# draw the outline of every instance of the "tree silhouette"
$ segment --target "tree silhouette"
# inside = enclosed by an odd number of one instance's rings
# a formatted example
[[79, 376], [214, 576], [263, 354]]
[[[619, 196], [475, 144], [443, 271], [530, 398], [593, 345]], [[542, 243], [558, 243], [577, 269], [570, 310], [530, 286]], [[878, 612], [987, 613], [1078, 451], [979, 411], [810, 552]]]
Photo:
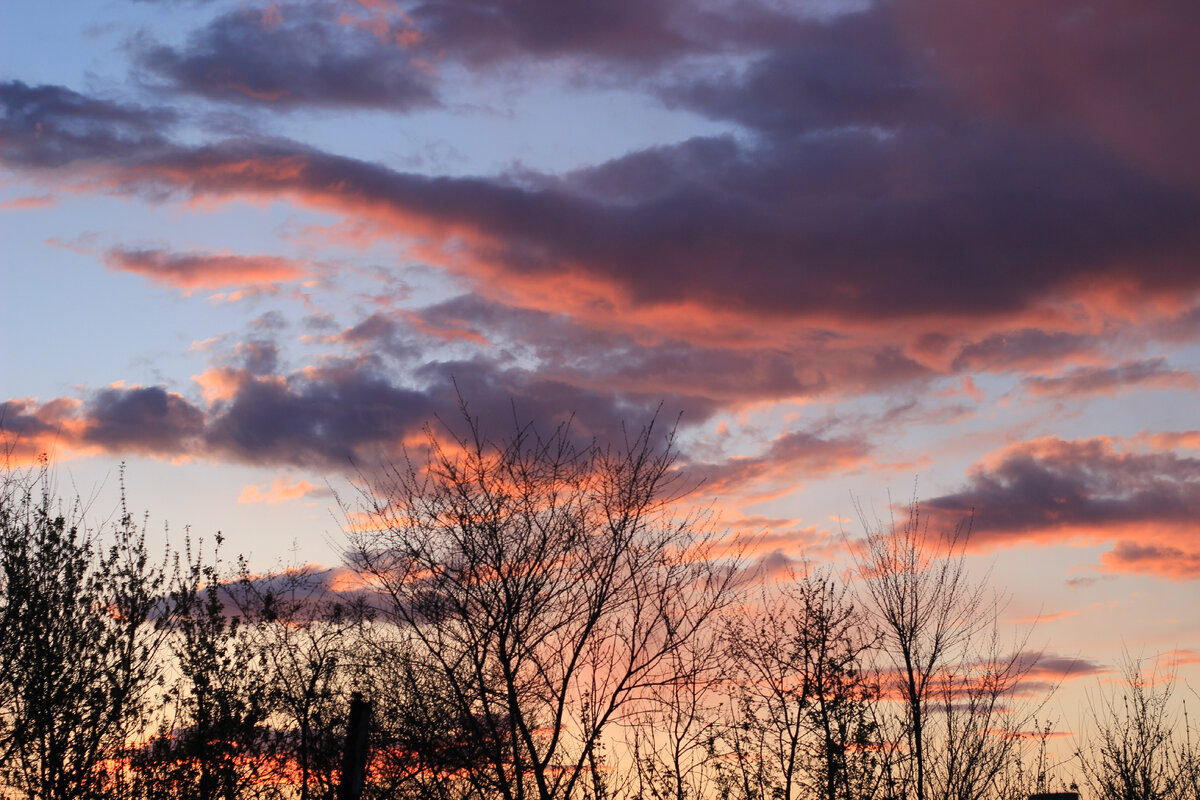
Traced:
[[47, 465], [31, 474], [6, 474], [0, 497], [0, 617], [3, 627], [0, 661], [0, 759], [3, 763], [3, 783], [34, 799], [51, 800], [111, 796], [123, 777], [121, 767], [109, 761], [139, 729], [144, 717], [146, 695], [158, 677], [167, 611], [162, 594], [166, 579], [164, 569], [150, 562], [144, 534], [125, 507], [123, 486], [121, 516], [110, 532], [85, 530], [79, 501], [64, 508], [57, 505]]
[[605, 732], [626, 708], [650, 699], [651, 689], [673, 681], [671, 656], [703, 633], [731, 597], [731, 572], [712, 561], [710, 533], [694, 519], [677, 519], [671, 513], [674, 454], [672, 434], [656, 438], [653, 422], [618, 449], [576, 442], [567, 424], [543, 438], [530, 426], [518, 427], [509, 437], [492, 442], [463, 407], [467, 435], [429, 436], [427, 461], [396, 466], [367, 496], [372, 524], [353, 531], [349, 560], [385, 594], [388, 615], [404, 634], [415, 665], [433, 672], [470, 747], [478, 748], [487, 769], [468, 766], [465, 776], [477, 792], [510, 800], [570, 798], [590, 782]]
[[908, 759], [895, 759], [890, 792], [919, 799], [973, 800], [989, 796], [1021, 746], [1020, 730], [1032, 721], [1035, 708], [1018, 706], [1012, 693], [1037, 660], [1022, 656], [1023, 639], [1003, 653], [997, 628], [1002, 599], [988, 593], [986, 582], [974, 582], [966, 572], [965, 549], [970, 533], [970, 518], [949, 531], [931, 533], [915, 499], [900, 523], [868, 525], [867, 543], [858, 563], [863, 595], [879, 632], [881, 653], [895, 677], [891, 684], [903, 707], [900, 729]]
[[1186, 709], [1174, 706], [1174, 684], [1156, 663], [1148, 670], [1143, 661], [1126, 655], [1121, 670], [1124, 686], [1095, 700], [1090, 709], [1095, 733], [1080, 746], [1078, 754], [1090, 796], [1098, 800], [1190, 800], [1200, 796], [1200, 729], [1189, 718]]
[[878, 793], [890, 751], [879, 746], [879, 681], [866, 662], [875, 640], [863, 614], [828, 574], [814, 572], [801, 575], [761, 591], [757, 609], [729, 620], [726, 651], [732, 671], [730, 684], [731, 718], [723, 736], [732, 758], [725, 781], [728, 791], [747, 800], [763, 798], [791, 799], [810, 796], [824, 800], [868, 800]]

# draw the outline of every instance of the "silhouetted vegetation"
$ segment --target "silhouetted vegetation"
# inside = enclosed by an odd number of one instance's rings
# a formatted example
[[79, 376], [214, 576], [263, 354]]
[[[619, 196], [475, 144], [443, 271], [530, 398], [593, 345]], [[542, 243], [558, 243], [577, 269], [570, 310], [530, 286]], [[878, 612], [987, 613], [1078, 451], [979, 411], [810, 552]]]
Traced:
[[150, 561], [143, 531], [125, 509], [105, 539], [83, 528], [83, 510], [78, 501], [65, 506], [55, 497], [47, 466], [29, 475], [5, 475], [0, 495], [0, 754], [2, 783], [25, 796], [53, 800], [107, 796], [115, 758], [137, 735], [161, 668], [167, 610], [165, 570]]
[[899, 523], [871, 523], [847, 573], [810, 569], [780, 578], [756, 573], [699, 516], [682, 516], [673, 438], [649, 426], [615, 449], [577, 440], [567, 425], [544, 437], [530, 426], [493, 441], [465, 414], [465, 436], [430, 435], [423, 454], [363, 483], [362, 516], [347, 528], [346, 563], [352, 579], [334, 588], [323, 571], [295, 568], [260, 574], [221, 559], [221, 535], [151, 558], [144, 527], [123, 507], [111, 524], [88, 527], [82, 505], [57, 496], [49, 468], [4, 473], [0, 502], [0, 796], [48, 800], [101, 797], [134, 800], [336, 797], [350, 694], [361, 691], [374, 706], [365, 797], [476, 800], [1014, 800], [1077, 776], [1095, 800], [1195, 800], [1200, 776], [1197, 729], [1173, 699], [1171, 681], [1128, 664], [1124, 689], [1094, 701], [1092, 728], [1069, 772], [1055, 777], [1044, 752], [1049, 730], [1032, 719], [1042, 698], [1020, 690], [1033, 661], [1018, 640], [1005, 647], [998, 634], [999, 595], [967, 574], [963, 552], [967, 531], [929, 531], [915, 504]]
[[1172, 702], [1175, 687], [1171, 676], [1127, 655], [1121, 668], [1123, 685], [1093, 700], [1091, 715], [1096, 725], [1079, 752], [1086, 790], [1097, 800], [1190, 800], [1200, 797], [1200, 738], [1200, 730], [1190, 721], [1185, 708], [1176, 708]]

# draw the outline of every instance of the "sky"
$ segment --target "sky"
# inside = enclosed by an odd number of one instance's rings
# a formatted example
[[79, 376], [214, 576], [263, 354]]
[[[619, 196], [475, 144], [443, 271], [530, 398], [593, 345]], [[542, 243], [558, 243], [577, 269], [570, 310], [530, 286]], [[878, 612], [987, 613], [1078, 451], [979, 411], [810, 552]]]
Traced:
[[1010, 595], [1004, 620], [1035, 627], [1030, 639], [1069, 680], [1102, 678], [1121, 654], [1170, 657], [1194, 683], [1200, 675], [1200, 106], [1200, 6], [1191, 0], [855, 0], [426, 0], [307, 0], [301, 3], [61, 0], [53, 5], [9, 4], [0, 14], [0, 426], [15, 464], [50, 455], [61, 485], [111, 515], [122, 461], [131, 503], [174, 537], [223, 535], [258, 570], [286, 563], [337, 564], [343, 516], [334, 497], [357, 471], [396, 460], [462, 397], [487, 430], [504, 434], [515, 414], [548, 429], [569, 419], [576, 436], [609, 440], [652, 419], [678, 423], [679, 460], [732, 537], [755, 541], [750, 555], [771, 570], [838, 559], [863, 523], [919, 497], [930, 524], [947, 528], [973, 513], [972, 568]]

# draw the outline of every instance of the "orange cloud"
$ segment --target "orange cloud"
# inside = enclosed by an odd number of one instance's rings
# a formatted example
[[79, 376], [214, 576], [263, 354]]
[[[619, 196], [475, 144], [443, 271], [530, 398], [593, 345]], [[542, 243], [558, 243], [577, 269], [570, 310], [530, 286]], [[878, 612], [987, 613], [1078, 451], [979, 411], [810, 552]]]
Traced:
[[1081, 611], [1073, 609], [1066, 609], [1061, 611], [1051, 613], [1043, 614], [1009, 620], [1009, 622], [1016, 624], [1033, 624], [1053, 622], [1077, 616]]
[[1163, 662], [1171, 669], [1182, 666], [1186, 666], [1200, 664], [1200, 652], [1188, 649], [1174, 649], [1161, 654], [1160, 659]]
[[1188, 431], [1152, 433], [1143, 433], [1134, 439], [1147, 442], [1152, 449], [1169, 450], [1180, 448], [1194, 450], [1200, 450], [1200, 430], [1186, 430]]
[[10, 467], [33, 466], [43, 455], [55, 460], [63, 460], [88, 455], [98, 449], [85, 445], [81, 440], [85, 422], [78, 416], [84, 403], [76, 398], [58, 398], [41, 404], [32, 399], [16, 399], [0, 403], [0, 464]]
[[122, 381], [93, 393], [86, 403], [74, 398], [59, 398], [39, 405], [29, 400], [10, 400], [0, 405], [0, 430], [11, 461], [20, 464], [29, 463], [44, 454], [57, 459], [80, 457], [105, 452], [127, 452], [184, 459], [202, 438], [205, 422], [203, 413], [180, 395], [166, 391], [163, 387], [124, 386]]
[[290, 483], [286, 478], [275, 480], [269, 488], [260, 487], [255, 485], [248, 485], [244, 487], [237, 501], [242, 504], [257, 503], [264, 503], [273, 505], [308, 497], [319, 496], [330, 493], [327, 488], [314, 485], [305, 480], [298, 480]]
[[[272, 201], [284, 197], [299, 205], [333, 212], [355, 222], [344, 233], [360, 246], [374, 236], [405, 244], [412, 258], [430, 262], [469, 279], [474, 290], [490, 300], [569, 317], [590, 330], [626, 332], [642, 342], [678, 338], [694, 345], [743, 350], [755, 347], [796, 354], [796, 373], [813, 377], [793, 396], [804, 396], [819, 381], [822, 391], [851, 391], [883, 381], [913, 380], [969, 370], [986, 371], [1044, 370], [1068, 363], [1099, 367], [1107, 362], [1101, 343], [1154, 319], [1146, 314], [1160, 294], [1141, 286], [1113, 294], [1096, 288], [1117, 282], [1101, 278], [1082, 288], [1068, 282], [1049, 288], [1002, 314], [947, 310], [914, 313], [906, 334], [897, 338], [892, 317], [850, 313], [836, 301], [780, 311], [686, 290], [649, 292], [638, 288], [644, 272], [627, 269], [632, 253], [585, 246], [555, 231], [579, 229], [581, 236], [600, 237], [614, 212], [546, 191], [528, 191], [496, 181], [478, 179], [432, 180], [313, 152], [233, 146], [112, 172], [112, 180], [123, 190], [163, 182], [187, 193], [195, 202]], [[1077, 384], [1104, 380], [1104, 375], [1068, 373], [1035, 381], [1034, 390], [1045, 394], [1078, 389]], [[1110, 387], [1132, 380], [1181, 386], [1191, 379], [1186, 374], [1108, 375]], [[597, 230], [575, 215], [595, 213]], [[1192, 294], [1175, 292], [1176, 306]], [[549, 263], [554, 264], [554, 279], [546, 279]], [[550, 225], [560, 215], [563, 225]]]
[[207, 370], [197, 375], [192, 376], [192, 380], [199, 385], [202, 395], [207, 403], [212, 404], [219, 401], [229, 400], [234, 396], [239, 388], [250, 377], [245, 371], [227, 367], [220, 367]]
[[798, 480], [848, 472], [868, 464], [871, 445], [865, 440], [847, 437], [828, 437], [805, 431], [795, 431], [778, 436], [762, 454], [754, 456], [736, 456], [720, 462], [689, 465], [689, 473], [702, 482], [703, 492], [720, 494], [753, 485], [760, 491], [772, 491], [768, 487], [775, 484], [787, 485], [786, 492], [794, 489]]
[[[1147, 540], [1163, 536], [1160, 532], [1150, 528], [1129, 532], [1120, 532], [1125, 535], [1142, 533], [1137, 539], [1118, 541], [1113, 550], [1101, 554], [1101, 561], [1107, 571], [1118, 573], [1134, 573], [1158, 575], [1176, 580], [1200, 580], [1200, 551], [1195, 540], [1200, 539], [1200, 523], [1184, 531], [1181, 537], [1191, 549], [1186, 550], [1168, 543], [1162, 544]], [[1168, 534], [1167, 541], [1172, 541]]]

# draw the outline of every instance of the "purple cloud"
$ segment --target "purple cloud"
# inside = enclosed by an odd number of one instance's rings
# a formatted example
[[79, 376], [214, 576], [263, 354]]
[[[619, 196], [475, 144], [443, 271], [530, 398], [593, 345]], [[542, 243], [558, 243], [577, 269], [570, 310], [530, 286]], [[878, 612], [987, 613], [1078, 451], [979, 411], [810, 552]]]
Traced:
[[429, 74], [414, 63], [414, 56], [393, 42], [383, 41], [368, 31], [338, 23], [334, 7], [317, 4], [288, 5], [278, 18], [264, 12], [241, 9], [226, 13], [192, 34], [185, 46], [143, 45], [134, 50], [138, 66], [165, 81], [172, 90], [250, 106], [287, 110], [304, 106], [382, 108], [405, 111], [438, 104]]
[[956, 520], [973, 514], [973, 543], [983, 546], [997, 546], [1019, 542], [1054, 543], [1074, 541], [1117, 541], [1117, 548], [1103, 557], [1111, 569], [1158, 573], [1176, 578], [1200, 578], [1200, 459], [1181, 456], [1173, 452], [1124, 452], [1108, 439], [1063, 440], [1050, 437], [1012, 445], [974, 468], [967, 485], [959, 491], [922, 502], [935, 519]]

